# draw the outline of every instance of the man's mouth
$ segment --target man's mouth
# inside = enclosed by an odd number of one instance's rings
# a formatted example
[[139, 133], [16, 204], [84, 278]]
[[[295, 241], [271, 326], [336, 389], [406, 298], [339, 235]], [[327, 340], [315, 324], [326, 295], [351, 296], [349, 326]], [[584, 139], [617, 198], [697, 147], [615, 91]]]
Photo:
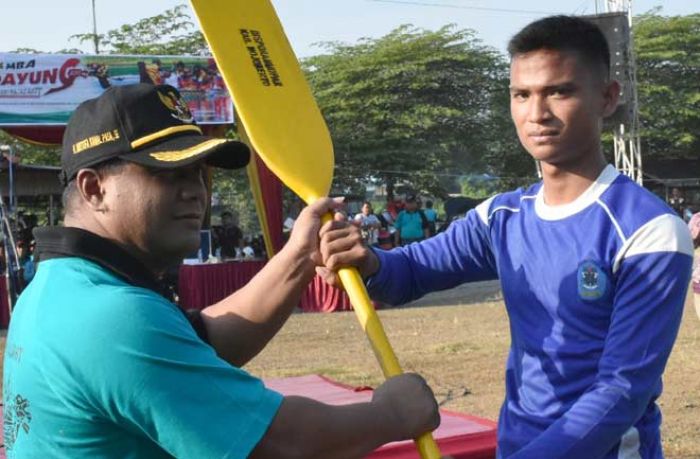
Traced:
[[202, 219], [202, 215], [198, 213], [189, 213], [185, 214], [180, 214], [175, 216], [176, 221], [177, 220], [200, 220]]
[[531, 139], [536, 143], [544, 143], [552, 141], [556, 137], [558, 136], [559, 132], [555, 130], [545, 130], [541, 131], [537, 131], [529, 133], [528, 136]]

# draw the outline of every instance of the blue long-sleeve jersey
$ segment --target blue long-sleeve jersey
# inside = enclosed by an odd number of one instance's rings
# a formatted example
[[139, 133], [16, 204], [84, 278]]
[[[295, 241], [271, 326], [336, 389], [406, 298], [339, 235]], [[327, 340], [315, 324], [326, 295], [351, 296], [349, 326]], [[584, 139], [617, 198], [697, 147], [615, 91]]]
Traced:
[[655, 401], [662, 392], [661, 376], [678, 332], [692, 264], [692, 243], [686, 225], [659, 199], [608, 165], [591, 187], [571, 204], [553, 207], [544, 202], [542, 184], [493, 197], [477, 207], [443, 233], [424, 242], [387, 252], [379, 251], [380, 271], [367, 281], [372, 297], [391, 304], [401, 304], [433, 291], [450, 288], [465, 282], [499, 278], [510, 320], [511, 346], [506, 369], [506, 396], [498, 422], [498, 457], [513, 459], [657, 459], [663, 457], [659, 432], [661, 416]]

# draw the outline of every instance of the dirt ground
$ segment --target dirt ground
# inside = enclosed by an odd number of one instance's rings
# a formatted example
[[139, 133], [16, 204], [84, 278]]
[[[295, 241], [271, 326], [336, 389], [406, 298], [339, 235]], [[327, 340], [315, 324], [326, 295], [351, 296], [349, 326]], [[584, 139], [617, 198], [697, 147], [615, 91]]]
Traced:
[[[503, 374], [509, 341], [508, 322], [497, 283], [479, 283], [431, 295], [404, 308], [380, 311], [380, 315], [393, 346], [405, 370], [418, 372], [425, 376], [443, 407], [495, 420], [503, 397]], [[310, 374], [321, 374], [351, 385], [378, 385], [382, 379], [378, 366], [353, 313], [295, 314], [264, 351], [245, 368], [252, 373], [262, 377], [280, 377]], [[689, 295], [681, 330], [665, 375], [665, 390], [660, 402], [664, 414], [663, 437], [667, 459], [700, 459], [700, 321], [695, 315]], [[0, 353], [4, 350], [5, 338], [0, 336]]]

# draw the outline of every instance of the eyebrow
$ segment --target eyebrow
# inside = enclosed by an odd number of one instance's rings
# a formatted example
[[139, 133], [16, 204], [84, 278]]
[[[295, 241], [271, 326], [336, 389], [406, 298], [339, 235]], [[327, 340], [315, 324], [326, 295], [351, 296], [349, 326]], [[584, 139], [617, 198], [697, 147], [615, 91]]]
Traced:
[[[550, 92], [554, 90], [573, 90], [577, 88], [576, 84], [572, 82], [567, 82], [559, 84], [545, 86], [542, 90], [546, 92]], [[530, 91], [530, 89], [521, 87], [513, 86], [509, 86], [509, 91], [513, 92], [522, 91]]]

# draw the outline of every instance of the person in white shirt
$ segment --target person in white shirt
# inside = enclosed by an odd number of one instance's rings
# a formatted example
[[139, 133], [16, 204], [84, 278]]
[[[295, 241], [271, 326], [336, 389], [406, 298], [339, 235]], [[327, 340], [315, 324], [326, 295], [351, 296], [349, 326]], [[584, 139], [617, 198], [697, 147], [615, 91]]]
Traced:
[[362, 232], [363, 238], [368, 245], [376, 245], [378, 242], [378, 234], [381, 224], [378, 218], [374, 213], [371, 203], [367, 201], [365, 201], [360, 212], [354, 218], [355, 223], [359, 225]]

